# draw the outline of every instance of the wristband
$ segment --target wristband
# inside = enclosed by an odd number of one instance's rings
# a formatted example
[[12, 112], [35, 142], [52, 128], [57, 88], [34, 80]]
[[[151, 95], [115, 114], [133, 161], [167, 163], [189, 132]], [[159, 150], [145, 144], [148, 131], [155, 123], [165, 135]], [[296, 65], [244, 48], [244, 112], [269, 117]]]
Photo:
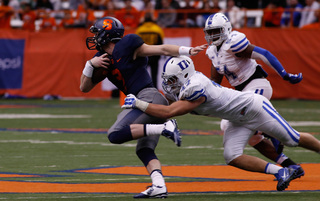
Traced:
[[191, 51], [192, 47], [180, 46], [179, 49], [179, 55], [183, 55], [190, 56], [191, 55]]
[[145, 112], [149, 104], [149, 103], [146, 102], [138, 99], [136, 99], [135, 107], [139, 109], [144, 112]]
[[84, 68], [82, 73], [87, 77], [91, 78], [93, 73], [94, 68], [91, 64], [91, 61], [90, 60], [86, 62], [85, 68]]
[[95, 66], [93, 65], [91, 60], [88, 60], [89, 64], [93, 67], [95, 68]]

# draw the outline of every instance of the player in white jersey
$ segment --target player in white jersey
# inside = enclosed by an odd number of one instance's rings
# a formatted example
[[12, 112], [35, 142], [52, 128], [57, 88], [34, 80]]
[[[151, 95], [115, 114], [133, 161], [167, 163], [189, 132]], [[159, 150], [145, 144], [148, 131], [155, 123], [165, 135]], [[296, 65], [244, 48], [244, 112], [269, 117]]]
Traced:
[[247, 155], [243, 153], [244, 148], [250, 138], [258, 130], [265, 132], [282, 142], [287, 146], [300, 146], [313, 151], [320, 153], [320, 141], [310, 134], [306, 133], [300, 133], [292, 128], [277, 112], [268, 99], [263, 96], [250, 92], [242, 92], [223, 87], [208, 78], [199, 72], [195, 71], [194, 65], [191, 58], [184, 56], [170, 58], [166, 63], [163, 69], [163, 89], [173, 97], [177, 98], [175, 102], [168, 106], [149, 103], [138, 99], [134, 95], [130, 94], [125, 99], [125, 103], [121, 108], [137, 108], [152, 116], [163, 118], [168, 118], [189, 113], [200, 115], [218, 117], [228, 120], [224, 135], [224, 157], [227, 164], [248, 171], [274, 174], [278, 181], [276, 190], [281, 191], [288, 187], [290, 181], [296, 178], [295, 176], [298, 172], [297, 169], [282, 167], [268, 162], [257, 157]]
[[[293, 84], [298, 83], [302, 80], [302, 74], [291, 74], [287, 73], [278, 60], [268, 51], [259, 47], [252, 45], [243, 33], [236, 31], [232, 31], [232, 27], [228, 18], [223, 13], [217, 13], [209, 16], [206, 22], [204, 30], [206, 39], [209, 45], [206, 52], [207, 56], [212, 62], [211, 75], [211, 79], [220, 85], [224, 76], [228, 79], [229, 83], [237, 90], [242, 91], [250, 91], [264, 96], [270, 100], [272, 95], [272, 88], [269, 81], [266, 78], [268, 75], [256, 61], [255, 59], [261, 60], [276, 71], [282, 78]], [[272, 144], [269, 140], [265, 139], [260, 131], [249, 140], [249, 144], [255, 148], [261, 153], [270, 159], [285, 167], [292, 167], [300, 170], [299, 174], [296, 176], [300, 177], [304, 175], [303, 169], [285, 155], [282, 153], [283, 145], [277, 140], [271, 137]], [[221, 129], [224, 130], [227, 120], [221, 120]]]

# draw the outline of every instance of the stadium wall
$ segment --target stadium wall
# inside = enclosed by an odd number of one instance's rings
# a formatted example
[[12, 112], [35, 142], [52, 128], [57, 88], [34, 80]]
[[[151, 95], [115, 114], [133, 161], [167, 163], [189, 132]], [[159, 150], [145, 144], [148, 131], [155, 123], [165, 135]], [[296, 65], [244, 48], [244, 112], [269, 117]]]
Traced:
[[[80, 78], [85, 62], [94, 55], [94, 51], [87, 50], [85, 43], [85, 38], [92, 35], [84, 29], [72, 29], [68, 30], [45, 32], [31, 32], [20, 30], [0, 30], [0, 94], [7, 93], [14, 96], [20, 96], [30, 98], [38, 98], [48, 94], [72, 98], [110, 98], [111, 92], [108, 87], [104, 87], [100, 84], [92, 92], [85, 94], [79, 91], [79, 86]], [[262, 28], [260, 29], [241, 29], [240, 31], [245, 33], [252, 44], [268, 49], [271, 52], [279, 59], [288, 72], [293, 73], [297, 73], [302, 72], [304, 78], [301, 83], [294, 85], [282, 80], [274, 71], [264, 64], [261, 63], [269, 74], [269, 78], [274, 90], [273, 99], [297, 99], [320, 100], [320, 55], [320, 35], [318, 29], [272, 29]], [[206, 43], [202, 29], [196, 28], [174, 28], [164, 30], [166, 39], [172, 39], [164, 41], [175, 41], [175, 38], [180, 39], [180, 45], [185, 40], [187, 46], [189, 42], [193, 46], [200, 45]], [[209, 76], [211, 63], [204, 53], [206, 52], [202, 52], [198, 55], [193, 57], [197, 70]], [[226, 86], [230, 86], [225, 79], [222, 84]], [[125, 33], [134, 33], [134, 30], [130, 30]]]

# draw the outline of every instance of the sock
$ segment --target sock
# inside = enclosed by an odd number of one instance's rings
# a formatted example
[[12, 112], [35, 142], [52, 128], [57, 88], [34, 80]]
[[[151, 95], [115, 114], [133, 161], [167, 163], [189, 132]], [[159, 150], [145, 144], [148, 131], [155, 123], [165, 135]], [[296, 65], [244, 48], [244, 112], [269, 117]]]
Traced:
[[145, 124], [144, 126], [145, 134], [146, 136], [155, 135], [160, 135], [164, 129], [165, 127], [165, 125], [163, 124]]
[[282, 164], [284, 161], [288, 159], [288, 158], [285, 154], [281, 153], [277, 158], [275, 162], [278, 164]]
[[265, 168], [265, 173], [270, 174], [274, 174], [278, 173], [278, 171], [283, 167], [280, 167], [274, 164], [268, 163]]
[[165, 182], [161, 171], [162, 170], [156, 169], [152, 171], [150, 175], [151, 176], [152, 184], [158, 186], [165, 186]]
[[287, 158], [287, 159], [283, 161], [280, 165], [283, 167], [287, 167], [291, 165], [298, 165], [289, 158]]

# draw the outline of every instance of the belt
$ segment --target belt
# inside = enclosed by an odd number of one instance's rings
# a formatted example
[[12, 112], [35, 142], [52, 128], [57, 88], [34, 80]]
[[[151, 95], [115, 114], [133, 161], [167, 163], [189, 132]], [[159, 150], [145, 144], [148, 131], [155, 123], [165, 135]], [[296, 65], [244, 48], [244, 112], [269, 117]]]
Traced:
[[251, 82], [252, 80], [262, 78], [266, 78], [268, 75], [262, 68], [259, 64], [256, 68], [256, 69], [254, 73], [251, 77], [241, 84], [236, 86], [235, 87], [236, 90], [241, 91], [245, 88], [247, 84]]

